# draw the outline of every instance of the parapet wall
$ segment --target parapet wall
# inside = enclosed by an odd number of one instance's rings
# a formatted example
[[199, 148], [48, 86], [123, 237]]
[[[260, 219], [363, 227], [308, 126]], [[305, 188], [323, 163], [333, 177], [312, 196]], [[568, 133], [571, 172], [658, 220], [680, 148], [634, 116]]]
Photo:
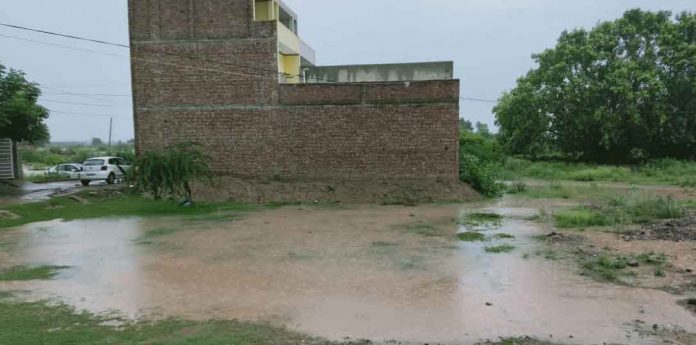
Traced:
[[453, 62], [449, 61], [443, 62], [404, 63], [394, 64], [349, 65], [333, 66], [306, 66], [303, 70], [306, 83], [367, 82], [411, 81], [440, 80], [449, 80], [453, 79]]

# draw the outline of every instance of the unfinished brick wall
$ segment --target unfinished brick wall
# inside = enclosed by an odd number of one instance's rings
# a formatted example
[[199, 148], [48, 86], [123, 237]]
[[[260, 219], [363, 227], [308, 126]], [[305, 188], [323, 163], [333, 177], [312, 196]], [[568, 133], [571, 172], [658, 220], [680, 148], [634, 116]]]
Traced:
[[195, 141], [204, 145], [213, 159], [213, 169], [217, 174], [262, 179], [277, 176], [297, 180], [400, 178], [456, 179], [458, 175], [458, 108], [459, 84], [456, 80], [415, 82], [287, 85], [278, 83], [277, 64], [277, 35], [274, 22], [253, 22], [252, 13], [253, 0], [129, 0], [136, 132], [136, 147], [138, 151], [156, 150], [181, 141]]

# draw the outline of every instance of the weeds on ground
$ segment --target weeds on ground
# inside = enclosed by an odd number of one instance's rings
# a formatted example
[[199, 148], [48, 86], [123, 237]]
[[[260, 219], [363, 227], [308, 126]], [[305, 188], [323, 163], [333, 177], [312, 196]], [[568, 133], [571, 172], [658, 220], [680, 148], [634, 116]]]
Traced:
[[506, 233], [500, 233], [495, 235], [492, 237], [499, 239], [514, 239], [515, 237], [516, 236]]
[[436, 237], [442, 235], [442, 229], [433, 224], [429, 223], [411, 223], [413, 224], [408, 224], [404, 226], [407, 232], [423, 236], [430, 237]]
[[669, 159], [656, 160], [640, 166], [618, 166], [598, 165], [579, 163], [557, 162], [533, 162], [528, 160], [516, 158], [510, 158], [505, 161], [503, 178], [510, 180], [525, 178], [548, 180], [563, 180], [587, 182], [599, 181], [650, 184], [668, 184], [686, 187], [696, 187], [696, 179], [692, 177], [696, 175], [696, 162], [684, 161]]
[[581, 275], [587, 276], [598, 281], [605, 282], [624, 283], [623, 278], [636, 276], [636, 268], [643, 266], [648, 266], [654, 268], [654, 275], [658, 277], [665, 277], [664, 269], [668, 263], [667, 257], [662, 254], [648, 253], [635, 256], [614, 256], [607, 254], [603, 254], [596, 257], [581, 259]]
[[515, 248], [515, 247], [511, 245], [506, 244], [504, 245], [490, 247], [486, 247], [485, 250], [488, 253], [498, 254], [499, 253], [508, 253], [512, 252]]
[[489, 227], [498, 227], [502, 222], [503, 216], [493, 213], [469, 213], [471, 214], [466, 214], [460, 217], [458, 224], [471, 228], [484, 226]]
[[49, 280], [56, 276], [61, 271], [70, 267], [65, 266], [16, 266], [0, 271], [0, 281], [18, 281], [41, 280]]
[[506, 193], [509, 194], [520, 194], [525, 193], [528, 189], [528, 187], [526, 183], [521, 181], [517, 181], [507, 186]]
[[91, 203], [88, 207], [68, 197], [57, 197], [44, 202], [31, 203], [8, 206], [0, 209], [16, 214], [18, 218], [0, 218], [0, 228], [7, 228], [37, 222], [59, 219], [67, 220], [130, 216], [182, 216], [186, 217], [228, 215], [232, 213], [252, 211], [258, 209], [256, 205], [233, 203], [198, 203], [193, 207], [180, 207], [176, 202], [161, 200], [157, 201], [148, 199], [141, 196], [124, 193], [120, 193], [116, 196], [110, 196], [92, 195], [87, 192], [79, 195]]
[[583, 228], [597, 226], [606, 226], [611, 225], [611, 220], [605, 215], [595, 210], [590, 209], [586, 207], [580, 207], [557, 212], [554, 217], [555, 226], [559, 228]]
[[485, 235], [479, 232], [471, 231], [472, 232], [467, 232], [461, 233], [457, 235], [460, 241], [469, 242], [479, 242], [486, 241], [487, 239]]
[[555, 225], [560, 228], [583, 228], [601, 226], [610, 226], [624, 224], [638, 224], [663, 219], [673, 219], [685, 216], [685, 207], [678, 201], [670, 197], [638, 196], [633, 196], [629, 198], [617, 197], [612, 197], [607, 200], [604, 205], [597, 207], [582, 206], [564, 210], [557, 212], [554, 216]]
[[[3, 344], [70, 344], [77, 345], [100, 344], [273, 344], [296, 344], [331, 345], [336, 343], [299, 334], [283, 328], [278, 328], [263, 324], [232, 321], [212, 321], [198, 322], [175, 319], [171, 319], [149, 322], [134, 322], [114, 316], [99, 316], [84, 312], [78, 312], [67, 305], [44, 302], [19, 303], [0, 298], [0, 332]], [[367, 344], [367, 342], [358, 342], [358, 344]], [[119, 326], [111, 326], [115, 322]]]

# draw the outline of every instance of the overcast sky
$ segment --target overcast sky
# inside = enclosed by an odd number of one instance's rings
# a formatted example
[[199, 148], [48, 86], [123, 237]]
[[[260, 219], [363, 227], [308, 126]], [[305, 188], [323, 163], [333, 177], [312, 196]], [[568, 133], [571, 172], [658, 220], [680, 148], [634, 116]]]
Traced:
[[[690, 0], [364, 0], [284, 0], [299, 16], [300, 36], [317, 50], [318, 63], [323, 65], [454, 60], [455, 75], [461, 82], [462, 96], [494, 100], [515, 85], [515, 80], [534, 66], [530, 55], [552, 46], [562, 30], [580, 27], [592, 27], [600, 21], [615, 19], [629, 8], [660, 9], [676, 12], [696, 10], [696, 1]], [[53, 111], [49, 122], [53, 141], [86, 141], [93, 137], [108, 138], [109, 117], [114, 117], [113, 140], [126, 140], [133, 137], [128, 49], [92, 44], [0, 27], [0, 64], [27, 72], [28, 79], [40, 83], [46, 92], [40, 102]], [[0, 0], [0, 22], [124, 43], [128, 42], [126, 0]], [[474, 122], [495, 123], [490, 109], [495, 104], [461, 101], [461, 116]], [[75, 50], [25, 41], [39, 41], [81, 49]], [[73, 96], [65, 93], [89, 94], [94, 96]]]

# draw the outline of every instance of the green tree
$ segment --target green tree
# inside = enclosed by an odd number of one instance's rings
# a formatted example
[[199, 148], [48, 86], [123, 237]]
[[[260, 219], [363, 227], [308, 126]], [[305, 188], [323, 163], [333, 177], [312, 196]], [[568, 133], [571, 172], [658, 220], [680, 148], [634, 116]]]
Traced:
[[673, 18], [670, 12], [650, 12], [632, 10], [616, 21], [602, 23], [589, 31], [581, 29], [562, 33], [555, 47], [533, 56], [539, 66], [518, 80], [516, 88], [502, 96], [494, 110], [500, 130], [499, 138], [506, 151], [515, 154], [537, 155], [551, 152], [560, 153], [568, 158], [600, 162], [629, 162], [665, 157], [694, 159], [696, 154], [696, 47], [696, 15], [685, 12]]
[[47, 109], [37, 104], [37, 100], [41, 94], [39, 87], [34, 83], [28, 82], [22, 72], [13, 70], [7, 71], [3, 65], [0, 65], [0, 138], [9, 138], [16, 141], [26, 141], [32, 143], [43, 143], [49, 141], [49, 133], [47, 125], [43, 122], [48, 118], [49, 114]]

